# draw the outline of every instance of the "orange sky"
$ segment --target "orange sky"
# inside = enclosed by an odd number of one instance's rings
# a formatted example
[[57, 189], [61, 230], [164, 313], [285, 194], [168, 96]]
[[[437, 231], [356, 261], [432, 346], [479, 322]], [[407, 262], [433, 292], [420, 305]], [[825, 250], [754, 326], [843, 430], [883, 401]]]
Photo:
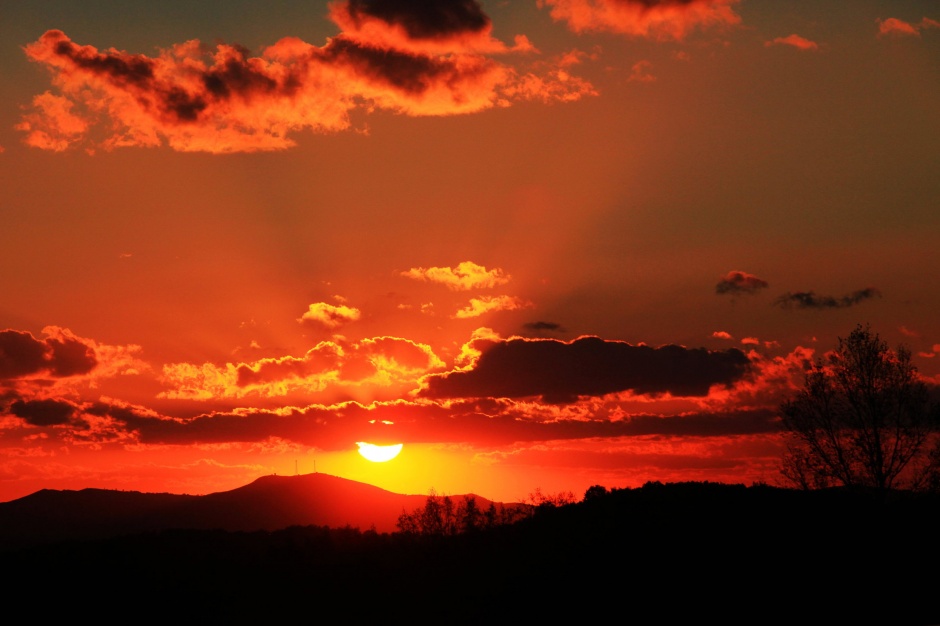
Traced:
[[[535, 0], [523, 2], [233, 1], [220, 8], [162, 2], [53, 2], [4, 8], [0, 55], [7, 96], [0, 108], [0, 209], [4, 227], [0, 311], [0, 502], [40, 490], [94, 487], [197, 494], [236, 488], [262, 475], [325, 472], [404, 493], [468, 493], [510, 502], [530, 495], [681, 480], [778, 483], [781, 451], [776, 409], [799, 386], [803, 369], [859, 324], [868, 324], [894, 347], [903, 343], [935, 390], [940, 378], [940, 247], [940, 151], [940, 13], [930, 1], [775, 3], [741, 0]], [[405, 444], [394, 461], [370, 464], [357, 453], [356, 441]]]

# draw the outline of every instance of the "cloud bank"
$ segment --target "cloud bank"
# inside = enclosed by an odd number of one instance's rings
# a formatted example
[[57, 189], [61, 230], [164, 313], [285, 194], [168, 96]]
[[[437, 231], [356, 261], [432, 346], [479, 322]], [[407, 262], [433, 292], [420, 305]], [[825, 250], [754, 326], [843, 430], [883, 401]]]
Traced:
[[499, 397], [516, 398], [540, 396], [547, 402], [571, 402], [582, 396], [601, 396], [609, 393], [631, 391], [637, 394], [670, 394], [674, 396], [705, 396], [713, 385], [728, 385], [745, 375], [750, 365], [748, 357], [739, 350], [712, 351], [669, 345], [657, 348], [591, 337], [582, 337], [572, 341], [512, 339], [504, 341], [477, 340], [475, 347], [480, 352], [473, 366], [465, 370], [428, 376], [419, 395], [427, 398], [472, 397]]

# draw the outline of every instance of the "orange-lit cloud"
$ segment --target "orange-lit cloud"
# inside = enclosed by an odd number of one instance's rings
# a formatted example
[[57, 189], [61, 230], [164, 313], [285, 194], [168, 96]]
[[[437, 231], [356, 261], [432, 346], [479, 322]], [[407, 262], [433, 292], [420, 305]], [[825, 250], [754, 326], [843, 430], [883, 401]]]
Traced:
[[14, 127], [26, 133], [24, 143], [32, 147], [59, 152], [63, 151], [85, 134], [91, 124], [90, 120], [73, 114], [73, 102], [67, 98], [46, 92], [34, 97], [32, 104], [35, 112], [24, 114], [22, 121]]
[[264, 398], [283, 397], [303, 394], [310, 400], [319, 393], [326, 402], [344, 394], [363, 398], [370, 395], [404, 394], [417, 388], [420, 376], [444, 368], [444, 363], [427, 345], [400, 338], [380, 337], [348, 343], [323, 341], [300, 357], [289, 356], [261, 359], [253, 362], [227, 363], [223, 365], [179, 363], [164, 365], [162, 381], [170, 388], [160, 394], [163, 398], [207, 401], [220, 398], [242, 398], [251, 396]]
[[629, 390], [639, 394], [670, 394], [676, 396], [704, 396], [712, 385], [730, 384], [745, 374], [751, 363], [741, 350], [710, 351], [671, 345], [655, 348], [585, 336], [570, 342], [544, 339], [477, 340], [476, 345], [479, 355], [472, 367], [461, 371], [429, 375], [419, 395], [429, 398], [470, 397], [516, 397], [540, 396], [550, 402], [570, 402], [581, 396], [601, 395]]
[[793, 47], [802, 50], [817, 50], [820, 46], [815, 42], [796, 34], [792, 34], [785, 37], [778, 37], [772, 40], [765, 42], [766, 47], [781, 45]]
[[811, 348], [797, 347], [788, 354], [780, 356], [766, 356], [754, 351], [747, 353], [750, 364], [748, 374], [739, 378], [730, 385], [713, 387], [710, 393], [699, 401], [699, 410], [732, 411], [767, 410], [776, 413], [779, 405], [803, 385], [805, 372], [811, 367], [816, 352]]
[[309, 304], [308, 310], [297, 321], [302, 324], [311, 325], [321, 325], [329, 329], [334, 329], [346, 324], [357, 320], [361, 317], [361, 313], [358, 309], [344, 305], [332, 305], [324, 302]]
[[566, 22], [571, 30], [578, 33], [593, 31], [604, 31], [651, 38], [658, 40], [681, 40], [695, 30], [716, 27], [734, 26], [741, 22], [741, 17], [732, 10], [738, 0], [537, 0], [540, 7], [550, 6], [550, 15], [554, 20]]
[[712, 337], [729, 340], [733, 340], [733, 336], [727, 332], [723, 331], [716, 331], [712, 333]]
[[919, 36], [918, 28], [909, 23], [896, 18], [888, 18], [883, 20], [878, 20], [878, 36], [896, 35], [905, 36]]
[[354, 0], [331, 4], [330, 15], [344, 31], [319, 48], [293, 37], [283, 38], [254, 56], [238, 45], [218, 44], [213, 50], [194, 40], [172, 46], [153, 56], [77, 44], [61, 31], [51, 29], [25, 48], [28, 58], [49, 68], [59, 94], [47, 92], [36, 97], [18, 127], [29, 146], [59, 151], [84, 143], [88, 149], [167, 145], [176, 150], [222, 153], [285, 149], [294, 145], [291, 135], [297, 131], [336, 132], [350, 128], [350, 112], [356, 108], [369, 112], [380, 109], [413, 116], [465, 114], [526, 100], [570, 101], [595, 93], [590, 84], [555, 65], [536, 75], [498, 62], [485, 54], [534, 52], [533, 46], [522, 36], [509, 48], [491, 37], [491, 24], [477, 3], [375, 3]]
[[746, 272], [738, 271], [730, 271], [716, 284], [716, 293], [720, 295], [724, 294], [739, 295], [745, 294], [748, 295], [756, 293], [760, 290], [769, 286], [766, 281]]
[[502, 295], [503, 296], [485, 296], [478, 298], [471, 298], [470, 302], [468, 306], [456, 312], [453, 317], [456, 319], [464, 319], [476, 317], [492, 312], [514, 310], [531, 306], [531, 304], [518, 297]]
[[470, 261], [460, 262], [455, 268], [444, 267], [414, 268], [402, 272], [402, 276], [425, 281], [442, 284], [455, 291], [495, 287], [509, 282], [511, 277], [498, 268], [488, 270], [484, 267]]

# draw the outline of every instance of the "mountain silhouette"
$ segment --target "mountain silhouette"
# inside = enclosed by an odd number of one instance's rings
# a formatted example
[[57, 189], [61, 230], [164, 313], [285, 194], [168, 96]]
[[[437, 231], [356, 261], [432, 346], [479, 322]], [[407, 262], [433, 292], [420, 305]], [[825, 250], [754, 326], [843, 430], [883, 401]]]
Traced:
[[[68, 540], [92, 540], [137, 533], [174, 529], [214, 529], [232, 531], [276, 530], [294, 526], [314, 525], [335, 528], [351, 527], [383, 533], [394, 532], [399, 515], [424, 506], [428, 496], [398, 494], [370, 485], [322, 473], [291, 476], [268, 475], [236, 489], [199, 496], [97, 489], [69, 490], [41, 490], [19, 499], [0, 504], [0, 551]], [[481, 508], [488, 507], [491, 501], [472, 494], [465, 495], [474, 498]], [[465, 496], [451, 496], [456, 505]]]

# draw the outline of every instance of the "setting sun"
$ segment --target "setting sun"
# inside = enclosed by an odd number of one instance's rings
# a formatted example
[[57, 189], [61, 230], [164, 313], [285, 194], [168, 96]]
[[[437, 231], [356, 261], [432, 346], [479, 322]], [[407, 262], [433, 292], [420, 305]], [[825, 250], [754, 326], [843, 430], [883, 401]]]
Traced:
[[382, 446], [372, 444], [364, 442], [357, 442], [359, 454], [368, 460], [374, 462], [385, 462], [395, 458], [402, 450], [403, 444], [386, 445]]

